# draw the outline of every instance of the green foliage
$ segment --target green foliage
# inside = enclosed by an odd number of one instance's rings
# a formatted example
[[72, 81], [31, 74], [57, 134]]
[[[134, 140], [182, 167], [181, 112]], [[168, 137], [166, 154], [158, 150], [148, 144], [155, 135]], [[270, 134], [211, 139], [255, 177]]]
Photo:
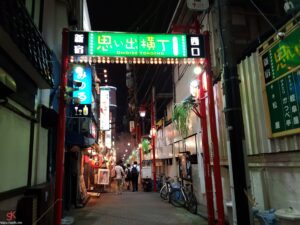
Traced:
[[172, 118], [173, 124], [174, 124], [176, 129], [178, 130], [182, 137], [186, 137], [188, 133], [188, 120], [190, 112], [193, 107], [193, 104], [189, 102], [183, 102], [175, 104], [173, 111]]
[[142, 149], [144, 154], [146, 154], [150, 153], [149, 142], [149, 140], [147, 139], [143, 139], [142, 142]]

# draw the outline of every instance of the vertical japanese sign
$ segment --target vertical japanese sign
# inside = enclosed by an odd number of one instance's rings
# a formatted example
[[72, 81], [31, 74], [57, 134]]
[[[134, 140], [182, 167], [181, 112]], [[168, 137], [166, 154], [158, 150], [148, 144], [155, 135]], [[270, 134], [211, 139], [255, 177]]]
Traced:
[[69, 55], [87, 55], [88, 51], [88, 33], [86, 32], [69, 32]]
[[107, 130], [106, 132], [105, 130], [105, 146], [110, 149], [111, 149], [112, 145], [111, 136], [111, 130]]
[[85, 67], [81, 65], [74, 65], [72, 69], [73, 75], [73, 88], [75, 89], [73, 92], [73, 98], [75, 99], [79, 99], [79, 104], [74, 104], [73, 111], [73, 116], [84, 117], [89, 117], [90, 115], [92, 99], [92, 75], [91, 68], [89, 67]]
[[197, 58], [201, 57], [201, 58], [205, 57], [204, 40], [203, 35], [187, 35], [187, 49], [188, 57], [193, 58]]
[[282, 136], [300, 132], [300, 38], [300, 27], [292, 32], [285, 38], [262, 54], [262, 63], [264, 76], [265, 92], [269, 114], [271, 136], [274, 137]]
[[100, 91], [100, 130], [109, 130], [110, 128], [109, 123], [110, 119], [110, 115], [109, 104], [110, 106], [109, 97], [109, 89], [101, 88]]

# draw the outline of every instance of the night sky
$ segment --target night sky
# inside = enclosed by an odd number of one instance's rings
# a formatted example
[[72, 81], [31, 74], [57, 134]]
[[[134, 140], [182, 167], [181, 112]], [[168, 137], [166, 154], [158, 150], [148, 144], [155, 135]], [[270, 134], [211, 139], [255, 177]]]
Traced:
[[[110, 1], [88, 0], [87, 1], [92, 30], [97, 31], [113, 31], [143, 33], [166, 33], [168, 27], [178, 2], [177, 0], [144, 0]], [[150, 96], [149, 84], [154, 83], [160, 83], [161, 92], [169, 91], [171, 88], [169, 80], [170, 78], [170, 66], [156, 66], [136, 65], [135, 67], [137, 74], [138, 90], [138, 104], [144, 104]], [[125, 65], [107, 64], [102, 64], [97, 67], [106, 67], [109, 75], [109, 81], [108, 85], [117, 87], [117, 132], [124, 131], [129, 128], [123, 126], [123, 118], [127, 111], [128, 102], [127, 97], [127, 91], [125, 75], [126, 74]], [[161, 116], [162, 112], [158, 112], [159, 116]]]

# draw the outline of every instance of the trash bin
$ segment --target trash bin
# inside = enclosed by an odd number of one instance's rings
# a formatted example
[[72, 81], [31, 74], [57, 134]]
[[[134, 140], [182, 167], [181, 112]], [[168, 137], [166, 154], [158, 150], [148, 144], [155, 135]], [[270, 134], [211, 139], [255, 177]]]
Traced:
[[144, 192], [151, 192], [152, 190], [152, 179], [150, 178], [144, 178], [142, 182]]
[[277, 221], [275, 215], [275, 209], [272, 209], [264, 211], [260, 211], [256, 209], [252, 209], [253, 214], [255, 218], [257, 218], [260, 224], [261, 225], [277, 225]]
[[226, 205], [225, 203], [227, 210], [227, 214], [229, 225], [233, 225], [233, 204], [231, 200], [230, 202], [226, 202]]
[[278, 225], [299, 225], [300, 223], [300, 211], [296, 210], [291, 207], [289, 208], [276, 210], [275, 213], [275, 215], [278, 221]]

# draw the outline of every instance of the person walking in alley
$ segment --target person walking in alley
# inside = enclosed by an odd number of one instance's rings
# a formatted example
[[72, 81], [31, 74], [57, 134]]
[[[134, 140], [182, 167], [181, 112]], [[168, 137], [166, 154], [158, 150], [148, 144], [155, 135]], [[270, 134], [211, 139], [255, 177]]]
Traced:
[[114, 169], [115, 170], [115, 174], [116, 188], [116, 194], [122, 194], [123, 177], [125, 174], [125, 173], [121, 165], [122, 163], [121, 159], [117, 164]]
[[127, 164], [127, 166], [125, 170], [125, 174], [126, 178], [125, 176], [126, 186], [127, 190], [130, 190], [130, 188], [132, 180], [131, 170], [130, 166], [131, 168], [130, 164]]
[[133, 188], [133, 192], [138, 191], [138, 181], [139, 171], [138, 166], [136, 161], [135, 160], [131, 170], [132, 184]]

